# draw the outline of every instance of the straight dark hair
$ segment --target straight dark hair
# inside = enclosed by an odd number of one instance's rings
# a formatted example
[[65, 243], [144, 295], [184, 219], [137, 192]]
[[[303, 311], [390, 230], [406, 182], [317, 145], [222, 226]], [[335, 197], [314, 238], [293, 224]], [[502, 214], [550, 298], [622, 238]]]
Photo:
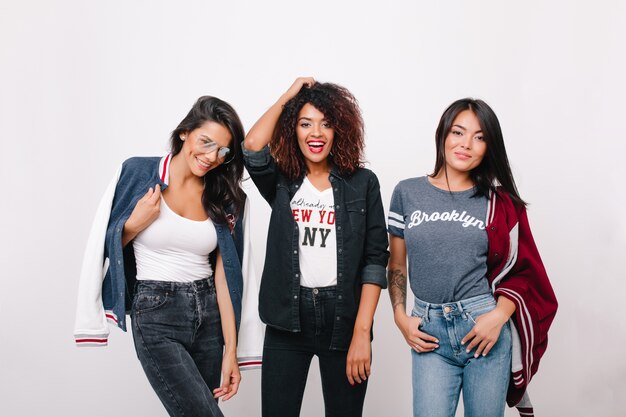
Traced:
[[433, 176], [438, 174], [443, 168], [447, 180], [447, 170], [445, 158], [445, 141], [452, 127], [454, 120], [462, 111], [469, 110], [477, 117], [487, 146], [485, 155], [481, 163], [470, 172], [470, 177], [476, 187], [475, 196], [483, 196], [488, 197], [490, 189], [494, 191], [499, 184], [509, 195], [514, 203], [524, 206], [528, 204], [519, 195], [511, 170], [506, 151], [499, 121], [495, 113], [488, 104], [479, 99], [465, 98], [453, 102], [443, 113], [436, 131], [436, 152], [437, 156]]
[[243, 156], [240, 143], [244, 140], [244, 130], [241, 122], [233, 107], [224, 101], [212, 96], [202, 96], [195, 103], [185, 118], [181, 121], [176, 129], [171, 133], [170, 142], [172, 156], [178, 155], [184, 145], [180, 137], [181, 134], [190, 132], [198, 128], [208, 121], [219, 123], [231, 133], [231, 141], [229, 147], [233, 156], [232, 160], [209, 171], [204, 176], [204, 189], [202, 197], [202, 203], [209, 217], [214, 221], [226, 224], [229, 222], [227, 209], [236, 216], [240, 213], [245, 201], [245, 194], [240, 186], [243, 173]]

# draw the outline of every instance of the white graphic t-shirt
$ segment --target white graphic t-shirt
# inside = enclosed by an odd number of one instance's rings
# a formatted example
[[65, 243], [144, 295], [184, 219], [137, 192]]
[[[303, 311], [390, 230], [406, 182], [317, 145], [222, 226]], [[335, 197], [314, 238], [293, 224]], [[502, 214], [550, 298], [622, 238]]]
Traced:
[[321, 191], [317, 190], [305, 176], [302, 185], [291, 201], [292, 214], [299, 228], [299, 248], [300, 282], [301, 286], [312, 288], [326, 287], [336, 285], [337, 281], [337, 261], [334, 200], [332, 188]]

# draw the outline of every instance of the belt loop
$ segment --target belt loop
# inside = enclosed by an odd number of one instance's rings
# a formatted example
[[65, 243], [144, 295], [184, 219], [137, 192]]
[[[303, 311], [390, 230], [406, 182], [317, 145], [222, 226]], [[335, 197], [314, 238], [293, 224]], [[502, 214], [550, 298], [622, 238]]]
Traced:
[[464, 310], [461, 302], [459, 301], [456, 302], [457, 306], [459, 315], [460, 314], [464, 312]]
[[428, 322], [429, 320], [429, 315], [430, 303], [426, 303], [424, 318], [425, 322]]

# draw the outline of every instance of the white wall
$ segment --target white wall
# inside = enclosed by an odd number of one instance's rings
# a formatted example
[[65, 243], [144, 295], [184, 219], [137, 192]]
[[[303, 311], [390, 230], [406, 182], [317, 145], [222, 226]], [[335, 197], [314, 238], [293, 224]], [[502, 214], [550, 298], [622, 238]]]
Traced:
[[[360, 100], [366, 122], [368, 166], [379, 175], [386, 207], [393, 187], [401, 179], [430, 172], [434, 161], [434, 131], [440, 114], [451, 101], [468, 95], [483, 98], [496, 110], [502, 124], [509, 154], [522, 196], [529, 201], [532, 227], [561, 306], [551, 331], [549, 348], [530, 390], [539, 416], [623, 416], [626, 387], [626, 321], [623, 316], [626, 221], [624, 106], [626, 91], [624, 50], [626, 7], [622, 1], [423, 1], [349, 2], [321, 0], [304, 4], [292, 1], [56, 1], [0, 1], [0, 121], [2, 197], [0, 201], [0, 314], [3, 322], [0, 343], [0, 416], [157, 416], [166, 414], [149, 386], [134, 353], [131, 336], [113, 328], [108, 349], [78, 349], [73, 345], [72, 332], [78, 275], [84, 245], [97, 201], [119, 162], [132, 155], [159, 155], [166, 151], [168, 135], [199, 95], [213, 94], [234, 104], [247, 129], [299, 74], [346, 85]], [[394, 325], [386, 292], [376, 315], [373, 372], [366, 402], [366, 416], [408, 416], [411, 402], [409, 350]], [[223, 406], [226, 416], [256, 416], [260, 405], [260, 373], [245, 373], [240, 394]], [[248, 183], [253, 202], [257, 261], [261, 264], [268, 208]], [[319, 374], [313, 366], [305, 397], [302, 416], [322, 416]]]

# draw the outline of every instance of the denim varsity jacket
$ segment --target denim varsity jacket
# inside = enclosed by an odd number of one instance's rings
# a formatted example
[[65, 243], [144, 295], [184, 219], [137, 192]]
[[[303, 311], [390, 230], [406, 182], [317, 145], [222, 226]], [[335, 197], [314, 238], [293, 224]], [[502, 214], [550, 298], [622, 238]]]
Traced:
[[[337, 298], [334, 325], [330, 350], [347, 350], [350, 344], [360, 300], [362, 284], [374, 284], [386, 289], [386, 268], [389, 255], [385, 220], [378, 180], [374, 173], [366, 169], [358, 169], [350, 176], [343, 176], [333, 167], [329, 178], [332, 186], [335, 205], [335, 224], [337, 248]], [[249, 174], [262, 195], [272, 208], [268, 234], [266, 255], [259, 296], [259, 311], [261, 319], [266, 324], [281, 330], [293, 332], [300, 332], [299, 301], [300, 275], [299, 262], [299, 230], [291, 211], [290, 202], [301, 185], [304, 178], [291, 181], [280, 172], [267, 146], [259, 152], [244, 150], [244, 161]]]
[[[169, 180], [169, 166], [171, 155], [165, 157], [137, 157], [126, 160], [121, 166], [102, 199], [91, 230], [82, 266], [74, 335], [77, 346], [106, 346], [108, 342], [108, 322], [126, 331], [126, 315], [130, 310], [137, 273], [133, 245], [122, 246], [123, 226], [131, 214], [138, 200], [152, 187], [159, 184], [163, 191], [167, 188]], [[237, 329], [242, 337], [244, 332], [248, 339], [242, 348], [246, 351], [240, 356], [241, 337], [238, 337], [238, 354], [241, 366], [259, 367], [264, 331], [256, 313], [256, 281], [249, 253], [250, 244], [244, 238], [244, 221], [248, 210], [247, 203], [245, 209], [238, 217], [229, 212], [229, 224], [214, 223], [231, 300], [235, 315]], [[244, 303], [248, 304], [243, 321], [245, 330], [240, 329], [242, 321], [242, 308]], [[246, 291], [248, 295], [244, 301], [244, 277], [242, 273], [242, 265], [246, 273]]]

